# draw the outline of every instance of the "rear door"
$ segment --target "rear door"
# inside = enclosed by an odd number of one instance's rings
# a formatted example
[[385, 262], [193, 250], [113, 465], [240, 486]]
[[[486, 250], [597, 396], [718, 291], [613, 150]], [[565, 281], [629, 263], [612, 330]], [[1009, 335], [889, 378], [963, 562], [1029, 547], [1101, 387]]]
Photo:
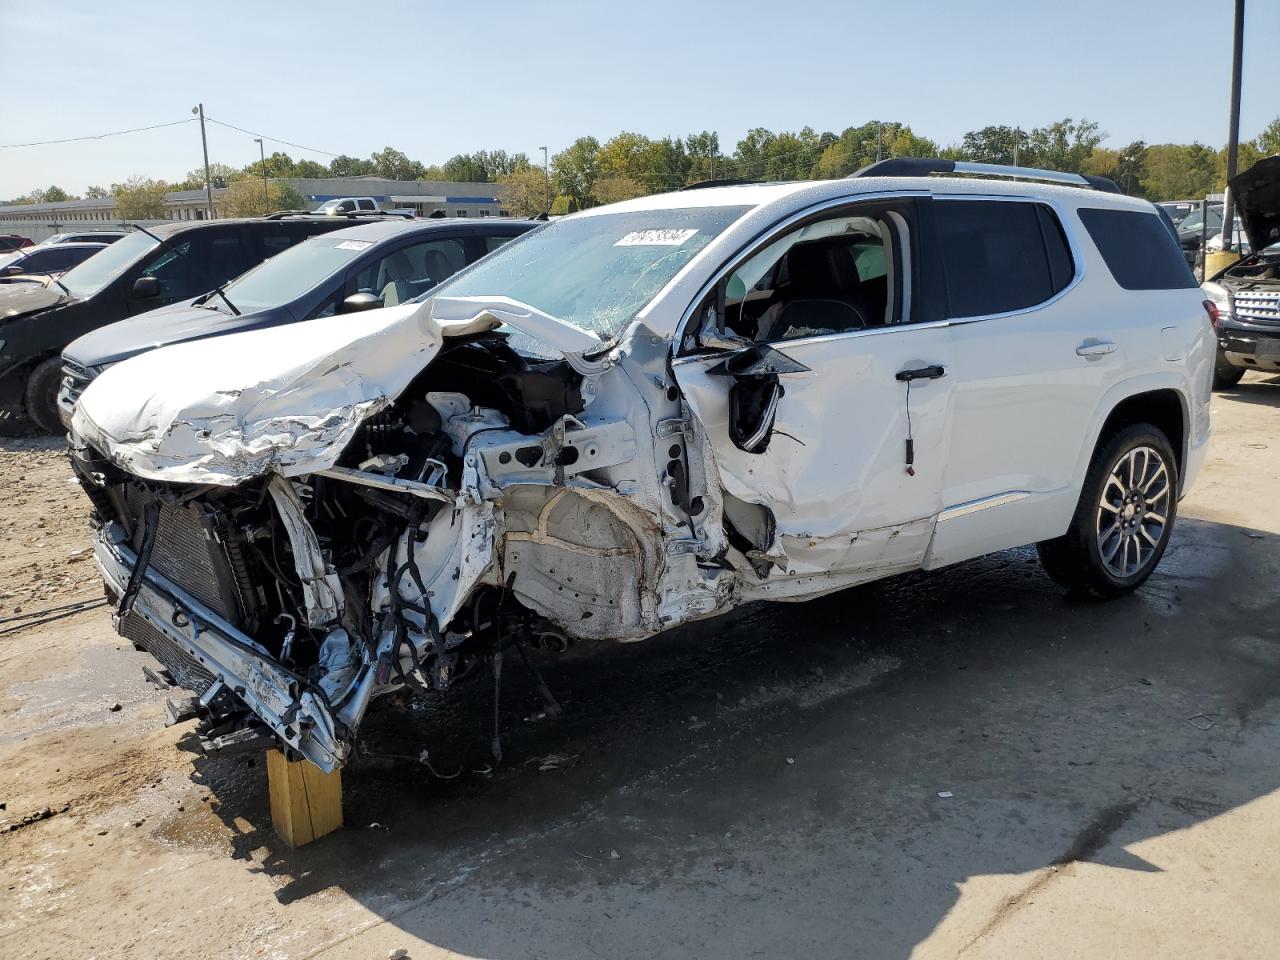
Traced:
[[1124, 349], [1110, 332], [1114, 319], [1102, 305], [1089, 306], [1081, 286], [1086, 256], [1072, 214], [1035, 197], [935, 196], [936, 225], [928, 264], [945, 277], [952, 336], [954, 405], [950, 453], [942, 486], [943, 510], [925, 566], [939, 566], [995, 550], [1061, 535], [1077, 502], [1076, 465], [1099, 399], [1121, 373]]

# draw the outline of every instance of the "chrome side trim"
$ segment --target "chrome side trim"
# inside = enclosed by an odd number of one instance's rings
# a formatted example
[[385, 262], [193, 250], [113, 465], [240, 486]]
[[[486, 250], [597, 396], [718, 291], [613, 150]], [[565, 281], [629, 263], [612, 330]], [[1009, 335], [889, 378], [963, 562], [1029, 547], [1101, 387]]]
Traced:
[[1030, 496], [1029, 491], [1012, 491], [966, 502], [944, 509], [939, 513], [937, 522], [940, 523], [979, 512], [986, 509], [1004, 505], [1022, 500]]

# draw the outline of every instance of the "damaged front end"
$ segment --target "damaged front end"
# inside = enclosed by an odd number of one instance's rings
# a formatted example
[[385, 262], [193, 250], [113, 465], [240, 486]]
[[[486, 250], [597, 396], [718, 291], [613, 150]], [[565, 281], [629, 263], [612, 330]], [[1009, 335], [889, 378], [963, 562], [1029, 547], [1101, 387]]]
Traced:
[[[83, 395], [72, 427], [73, 463], [96, 509], [96, 560], [115, 604], [117, 630], [153, 655], [229, 727], [261, 727], [326, 771], [345, 763], [371, 700], [392, 690], [445, 691], [513, 643], [559, 651], [575, 640], [633, 640], [728, 607], [735, 588], [711, 458], [692, 433], [668, 366], [667, 342], [637, 323], [622, 343], [598, 348], [511, 304], [427, 303], [382, 311], [381, 319], [318, 321], [305, 349], [270, 330], [156, 351], [109, 370]], [[523, 323], [519, 330], [557, 348], [563, 358], [547, 360], [517, 352], [503, 323]], [[239, 370], [250, 386], [217, 383], [218, 373], [173, 372], [198, 357], [203, 370]], [[266, 377], [264, 353], [292, 350], [286, 373]], [[239, 364], [218, 364], [218, 351]]]

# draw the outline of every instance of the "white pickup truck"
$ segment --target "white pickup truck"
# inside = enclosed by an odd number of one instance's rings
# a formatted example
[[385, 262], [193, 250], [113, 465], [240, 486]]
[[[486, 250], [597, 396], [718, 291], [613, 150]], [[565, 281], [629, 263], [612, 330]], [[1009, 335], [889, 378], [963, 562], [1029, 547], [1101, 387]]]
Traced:
[[377, 200], [372, 197], [346, 197], [328, 200], [319, 206], [314, 212], [323, 215], [343, 215], [357, 213], [368, 213], [413, 214], [414, 210], [403, 208], [382, 208]]

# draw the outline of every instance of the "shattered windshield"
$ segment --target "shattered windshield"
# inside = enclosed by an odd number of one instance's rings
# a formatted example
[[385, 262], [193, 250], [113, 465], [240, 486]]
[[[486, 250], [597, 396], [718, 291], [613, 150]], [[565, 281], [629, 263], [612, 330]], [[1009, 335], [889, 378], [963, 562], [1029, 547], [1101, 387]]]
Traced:
[[677, 272], [727, 227], [752, 208], [748, 206], [715, 206], [598, 214], [555, 221], [511, 243], [432, 292], [441, 296], [506, 296], [598, 334], [603, 341], [617, 335]]

